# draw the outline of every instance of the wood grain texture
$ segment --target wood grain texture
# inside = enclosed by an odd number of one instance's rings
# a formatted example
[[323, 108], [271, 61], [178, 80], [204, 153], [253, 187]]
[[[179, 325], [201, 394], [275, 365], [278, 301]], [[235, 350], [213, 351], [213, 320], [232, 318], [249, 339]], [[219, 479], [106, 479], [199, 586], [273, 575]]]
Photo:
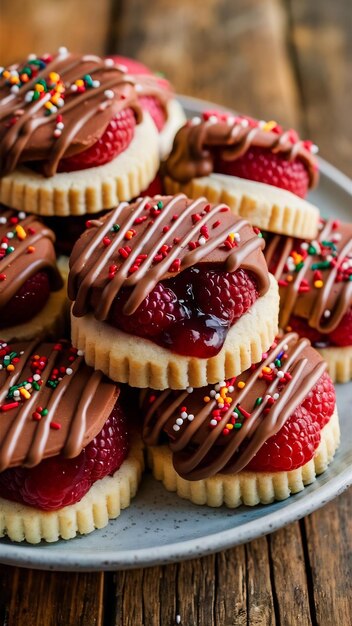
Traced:
[[180, 0], [176, 3], [159, 0], [149, 3], [139, 0], [130, 0], [124, 6], [123, 14], [118, 9], [112, 23], [109, 39], [109, 53], [117, 52], [129, 56], [134, 56], [157, 70], [164, 72], [174, 84], [178, 92], [214, 101], [232, 107], [258, 117], [279, 120], [284, 124], [297, 126], [297, 92], [286, 45], [286, 15], [279, 0], [237, 0], [233, 2], [222, 0], [194, 1]]
[[2, 578], [0, 608], [3, 602], [3, 588], [6, 594], [4, 606], [0, 613], [3, 626], [55, 626], [76, 626], [80, 624], [87, 626], [101, 626], [103, 611], [103, 573], [84, 574], [44, 572], [0, 566], [0, 577]]
[[338, 0], [332, 3], [328, 0], [319, 0], [319, 2], [308, 2], [304, 0], [286, 0], [289, 16], [292, 59], [294, 64], [307, 136], [319, 144], [321, 154], [350, 176], [352, 172], [352, 125], [350, 119], [352, 107], [352, 36], [352, 13], [350, 0]]
[[110, 0], [59, 0], [32, 0], [28, 2], [24, 0], [8, 0], [1, 3], [0, 38], [0, 57], [2, 66], [22, 59], [32, 52], [39, 54], [46, 52], [53, 52], [61, 46], [65, 46], [74, 51], [81, 52], [100, 53], [104, 51], [105, 41], [107, 34], [109, 20]]

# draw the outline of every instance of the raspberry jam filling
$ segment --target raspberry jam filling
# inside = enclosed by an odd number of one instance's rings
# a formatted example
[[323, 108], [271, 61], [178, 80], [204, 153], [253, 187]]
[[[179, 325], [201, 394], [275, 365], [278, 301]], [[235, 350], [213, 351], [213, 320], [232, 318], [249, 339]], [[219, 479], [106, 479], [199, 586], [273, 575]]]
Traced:
[[313, 328], [308, 324], [307, 320], [301, 317], [292, 315], [289, 321], [289, 327], [301, 337], [307, 337], [315, 348], [323, 348], [331, 346], [345, 347], [352, 346], [352, 308], [350, 308], [344, 316], [337, 327], [329, 333], [324, 334]]
[[32, 276], [24, 283], [16, 294], [9, 300], [4, 308], [0, 312], [0, 328], [5, 328], [30, 321], [34, 317], [43, 309], [49, 298], [50, 294], [50, 280], [47, 272], [43, 271]]
[[258, 290], [254, 277], [243, 269], [239, 269], [233, 273], [217, 271], [210, 266], [203, 265], [185, 270], [175, 277], [158, 283], [132, 315], [124, 315], [123, 308], [130, 294], [130, 290], [124, 289], [118, 294], [112, 306], [109, 319], [110, 324], [128, 333], [149, 339], [162, 346], [182, 355], [208, 358], [218, 354], [223, 345], [230, 327], [252, 306], [258, 297]]
[[53, 511], [80, 501], [94, 483], [106, 476], [111, 475], [119, 469], [128, 454], [129, 441], [126, 417], [118, 401], [107, 421], [96, 437], [74, 458], [65, 458], [61, 455], [54, 456], [44, 460], [33, 468], [17, 467], [8, 469], [0, 473], [0, 496], [13, 501], [22, 503], [46, 511]]

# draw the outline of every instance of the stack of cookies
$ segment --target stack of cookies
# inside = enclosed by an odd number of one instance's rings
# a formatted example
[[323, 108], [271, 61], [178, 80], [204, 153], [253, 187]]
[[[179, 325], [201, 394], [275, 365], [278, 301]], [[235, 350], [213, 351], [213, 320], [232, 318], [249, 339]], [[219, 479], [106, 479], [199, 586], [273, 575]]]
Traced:
[[[212, 112], [181, 127], [171, 150], [172, 138], [184, 119], [169, 84], [130, 59], [72, 55], [64, 47], [55, 55], [34, 56], [1, 72], [1, 104], [0, 263], [0, 534], [34, 543], [72, 537], [103, 527], [126, 507], [137, 490], [145, 457], [156, 478], [184, 498], [211, 506], [269, 503], [297, 492], [327, 468], [339, 443], [339, 429], [334, 388], [324, 360], [305, 337], [304, 319], [316, 323], [316, 331], [335, 341], [351, 330], [351, 230], [331, 221], [320, 229], [319, 210], [302, 198], [318, 177], [313, 145], [276, 126]], [[54, 248], [67, 259], [56, 262]], [[160, 159], [171, 151], [158, 173]], [[71, 322], [65, 326], [68, 304]]]

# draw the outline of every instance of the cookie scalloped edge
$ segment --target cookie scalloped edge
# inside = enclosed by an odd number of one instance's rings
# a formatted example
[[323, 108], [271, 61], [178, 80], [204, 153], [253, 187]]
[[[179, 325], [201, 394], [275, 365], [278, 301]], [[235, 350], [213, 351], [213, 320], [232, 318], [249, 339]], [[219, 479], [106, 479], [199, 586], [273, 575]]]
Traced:
[[213, 477], [197, 481], [188, 481], [180, 477], [173, 467], [171, 450], [168, 445], [150, 447], [147, 449], [148, 463], [156, 479], [162, 482], [167, 491], [176, 492], [181, 497], [199, 505], [207, 505], [211, 507], [217, 507], [225, 505], [229, 508], [236, 508], [241, 505], [252, 506], [259, 504], [269, 504], [277, 500], [283, 500], [296, 493], [303, 490], [305, 486], [315, 481], [316, 476], [324, 472], [333, 458], [340, 441], [340, 431], [337, 410], [335, 406], [334, 413], [321, 432], [321, 440], [313, 458], [300, 468], [285, 472], [256, 472], [242, 471], [234, 475], [219, 474]]
[[316, 348], [328, 365], [328, 371], [333, 382], [342, 383], [346, 383], [352, 380], [352, 346], [338, 347], [334, 346], [323, 348]]
[[319, 209], [309, 202], [286, 190], [270, 185], [227, 175], [215, 173], [205, 177], [196, 178], [187, 183], [180, 183], [167, 176], [163, 180], [166, 193], [173, 194], [182, 192], [191, 198], [206, 196], [209, 202], [216, 203], [222, 202], [228, 205], [234, 212], [259, 228], [275, 233], [307, 239], [313, 239], [317, 236], [319, 223]]
[[7, 536], [13, 541], [19, 542], [26, 541], [31, 544], [37, 544], [41, 541], [54, 542], [61, 538], [67, 540], [73, 538], [78, 534], [84, 535], [106, 526], [109, 520], [117, 518], [122, 510], [128, 507], [131, 500], [136, 494], [144, 467], [144, 461], [143, 446], [141, 438], [135, 434], [128, 456], [117, 471], [111, 476], [107, 476], [95, 482], [85, 496], [78, 502], [57, 511], [47, 512], [28, 506], [0, 498], [0, 537]]
[[86, 363], [100, 370], [116, 382], [127, 383], [132, 387], [161, 389], [184, 389], [188, 387], [201, 387], [239, 374], [262, 359], [262, 354], [271, 346], [278, 331], [278, 310], [279, 306], [278, 287], [275, 278], [270, 275], [270, 287], [267, 293], [260, 297], [244, 315], [230, 328], [223, 347], [217, 355], [208, 359], [204, 359], [179, 355], [148, 340], [128, 334], [106, 323], [97, 321], [91, 313], [79, 318], [75, 317], [71, 312], [71, 336], [73, 345], [84, 352]]
[[10, 207], [32, 213], [47, 216], [57, 216], [82, 215], [112, 208], [122, 201], [128, 201], [135, 197], [148, 186], [155, 176], [159, 167], [159, 135], [154, 123], [148, 113], [144, 113], [143, 120], [135, 129], [135, 134], [129, 146], [113, 160], [104, 165], [74, 172], [58, 173], [49, 179], [23, 166], [0, 179], [0, 202]]
[[162, 130], [159, 135], [159, 142], [160, 158], [165, 159], [169, 154], [173, 145], [174, 138], [177, 132], [186, 122], [186, 116], [180, 102], [176, 99], [172, 97], [167, 104], [167, 120]]

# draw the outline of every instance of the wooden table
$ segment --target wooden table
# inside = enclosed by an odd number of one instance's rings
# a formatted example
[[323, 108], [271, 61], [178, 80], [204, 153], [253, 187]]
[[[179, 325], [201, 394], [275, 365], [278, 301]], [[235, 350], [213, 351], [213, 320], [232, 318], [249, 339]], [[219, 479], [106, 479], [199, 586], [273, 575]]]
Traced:
[[[272, 119], [294, 126], [320, 146], [321, 154], [346, 173], [352, 175], [351, 124], [352, 98], [352, 53], [350, 0], [308, 2], [304, 0], [203, 0], [153, 1], [131, 0], [127, 3], [89, 0], [33, 1], [26, 6], [19, 0], [12, 0], [3, 7], [2, 34], [5, 62], [9, 62], [22, 51], [53, 49], [65, 43], [72, 49], [124, 54], [137, 57], [168, 75], [179, 92], [216, 101], [264, 119]], [[351, 541], [352, 499], [350, 490], [319, 511], [271, 535], [216, 555], [178, 564], [128, 572], [73, 574], [39, 572], [1, 566], [0, 571], [0, 624], [20, 626], [114, 626], [174, 626], [178, 614], [183, 626], [291, 625], [346, 626], [351, 623]]]

